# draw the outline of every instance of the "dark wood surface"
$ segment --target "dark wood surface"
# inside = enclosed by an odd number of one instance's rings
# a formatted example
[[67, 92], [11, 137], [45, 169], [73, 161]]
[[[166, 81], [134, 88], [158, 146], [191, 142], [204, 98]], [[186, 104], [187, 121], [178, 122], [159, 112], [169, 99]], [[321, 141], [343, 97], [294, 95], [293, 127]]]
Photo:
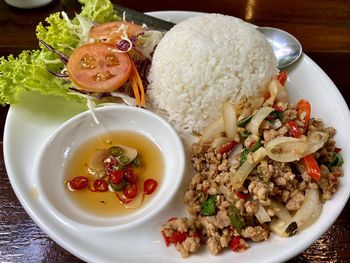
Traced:
[[[137, 0], [124, 0], [117, 3], [142, 12], [160, 10], [180, 10], [214, 12], [236, 16], [260, 26], [272, 26], [287, 30], [298, 38], [302, 44], [305, 52], [330, 76], [346, 100], [349, 106], [350, 100], [350, 78], [348, 73], [350, 64], [350, 0], [291, 0], [287, 1], [273, 0], [209, 0], [205, 1], [193, 0], [162, 1], [158, 0], [141, 1]], [[1, 146], [0, 165], [0, 262], [81, 262], [54, 242], [34, 223], [21, 206], [12, 189], [5, 168], [2, 148]], [[0, 57], [18, 53], [24, 49], [32, 49], [37, 48], [37, 40], [35, 36], [35, 26], [52, 12], [64, 10], [71, 11], [74, 6], [73, 1], [53, 1], [47, 6], [38, 9], [22, 10], [8, 6], [4, 1], [0, 1]], [[350, 201], [345, 208], [333, 226], [319, 239], [310, 247], [288, 262], [350, 262]], [[0, 108], [1, 131], [2, 134], [8, 107]]]

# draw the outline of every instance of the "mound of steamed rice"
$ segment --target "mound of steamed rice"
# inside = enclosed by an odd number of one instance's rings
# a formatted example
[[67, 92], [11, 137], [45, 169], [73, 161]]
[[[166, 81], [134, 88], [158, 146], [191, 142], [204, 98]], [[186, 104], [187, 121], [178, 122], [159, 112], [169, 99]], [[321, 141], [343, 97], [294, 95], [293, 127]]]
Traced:
[[206, 14], [189, 19], [178, 24], [165, 34], [155, 50], [148, 77], [149, 85], [147, 91], [149, 102], [153, 109], [164, 112], [167, 119], [176, 127], [179, 132], [188, 131], [200, 132], [209, 123], [218, 117], [224, 101], [230, 100], [234, 103], [242, 98], [259, 94], [268, 83], [277, 73], [277, 62], [271, 47], [266, 38], [251, 25], [237, 18], [218, 14]]

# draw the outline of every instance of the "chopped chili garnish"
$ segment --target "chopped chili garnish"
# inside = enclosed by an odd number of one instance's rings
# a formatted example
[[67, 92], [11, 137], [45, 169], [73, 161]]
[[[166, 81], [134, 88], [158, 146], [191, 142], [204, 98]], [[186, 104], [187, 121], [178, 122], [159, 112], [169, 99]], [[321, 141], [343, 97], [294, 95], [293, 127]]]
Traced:
[[219, 153], [222, 154], [230, 152], [237, 144], [235, 141], [230, 141], [219, 148]]
[[78, 176], [72, 179], [73, 180], [68, 181], [68, 187], [69, 187], [75, 190], [80, 190], [88, 186], [88, 181], [87, 177], [83, 176]]
[[161, 233], [167, 247], [170, 245], [170, 241], [168, 237], [166, 235], [164, 231], [161, 231]]
[[250, 195], [242, 192], [236, 192], [236, 194], [239, 198], [244, 200], [248, 199], [249, 196]]
[[157, 181], [156, 181], [153, 179], [147, 179], [146, 181], [145, 179], [144, 186], [144, 193], [148, 195], [152, 194], [155, 190], [157, 186]]
[[282, 73], [281, 71], [277, 77], [278, 82], [279, 81], [282, 86], [284, 86], [288, 77], [288, 72], [284, 71]]
[[310, 103], [306, 100], [302, 99], [297, 104], [297, 109], [298, 117], [300, 120], [304, 120], [304, 127], [305, 129], [308, 125], [311, 113], [311, 107]]
[[335, 147], [335, 150], [333, 150], [337, 153], [338, 153], [343, 149], [341, 148]]
[[297, 124], [293, 121], [289, 120], [291, 121], [288, 121], [287, 123], [289, 127], [289, 131], [290, 135], [296, 138], [298, 138], [302, 135], [298, 128]]
[[170, 242], [175, 243], [173, 244], [182, 243], [185, 239], [186, 241], [187, 236], [187, 232], [184, 232], [177, 231], [173, 232], [173, 233], [170, 238], [169, 237]]
[[304, 165], [309, 176], [316, 181], [319, 181], [321, 176], [320, 168], [317, 162], [312, 154], [310, 154], [302, 158], [302, 161]]
[[109, 179], [111, 183], [116, 185], [120, 184], [123, 180], [124, 173], [122, 172], [124, 171], [116, 170], [112, 172], [109, 175]]
[[230, 246], [231, 250], [234, 251], [238, 251], [240, 247], [240, 238], [239, 236], [235, 236], [231, 239]]
[[136, 174], [133, 169], [129, 168], [130, 169], [126, 169], [124, 172], [124, 176], [127, 182], [131, 184], [137, 183], [136, 182], [136, 178], [137, 180]]
[[93, 186], [94, 184], [94, 187], [95, 191], [102, 192], [106, 192], [108, 189], [108, 184], [105, 180], [101, 179], [97, 179], [96, 181], [95, 179]]
[[135, 198], [138, 192], [138, 187], [136, 183], [132, 184], [128, 184], [123, 191], [123, 195], [124, 194], [126, 198], [132, 199]]

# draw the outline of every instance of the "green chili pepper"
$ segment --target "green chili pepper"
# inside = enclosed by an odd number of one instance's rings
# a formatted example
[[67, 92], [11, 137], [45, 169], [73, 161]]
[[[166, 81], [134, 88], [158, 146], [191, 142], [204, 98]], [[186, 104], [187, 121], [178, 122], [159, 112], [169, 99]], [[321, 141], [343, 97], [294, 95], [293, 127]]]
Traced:
[[241, 234], [242, 229], [245, 225], [244, 218], [240, 215], [239, 211], [236, 207], [235, 204], [233, 204], [229, 207], [228, 211], [228, 215], [230, 220], [231, 225], [235, 228], [238, 233]]
[[117, 157], [123, 154], [124, 153], [124, 149], [118, 146], [113, 146], [109, 148], [109, 154], [115, 157]]
[[246, 139], [248, 137], [250, 133], [249, 132], [245, 130], [246, 131], [241, 131], [240, 134], [241, 139]]
[[253, 116], [254, 115], [251, 115], [247, 117], [242, 119], [239, 121], [238, 120], [237, 126], [240, 127], [245, 127], [251, 120]]
[[126, 185], [126, 180], [123, 179], [119, 184], [113, 184], [109, 179], [108, 181], [111, 187], [116, 191], [120, 191], [124, 189]]
[[240, 165], [242, 165], [247, 159], [247, 157], [250, 152], [254, 152], [261, 147], [261, 142], [260, 140], [258, 141], [251, 147], [244, 149], [242, 153], [241, 152], [240, 161]]
[[136, 156], [133, 160], [132, 162], [133, 166], [138, 167], [141, 165], [141, 161], [139, 157], [140, 156]]
[[130, 159], [128, 156], [124, 155], [123, 155], [119, 157], [119, 162], [124, 165], [125, 164], [129, 163]]
[[207, 200], [201, 204], [201, 214], [205, 216], [210, 216], [215, 214], [216, 212], [216, 196], [214, 195], [210, 196], [209, 196]]

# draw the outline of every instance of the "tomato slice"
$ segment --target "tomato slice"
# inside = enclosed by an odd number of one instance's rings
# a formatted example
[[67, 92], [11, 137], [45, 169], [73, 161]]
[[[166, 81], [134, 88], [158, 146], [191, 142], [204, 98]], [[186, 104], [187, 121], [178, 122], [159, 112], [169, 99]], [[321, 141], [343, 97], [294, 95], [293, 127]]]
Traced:
[[77, 176], [68, 182], [68, 187], [72, 188], [74, 190], [79, 190], [83, 189], [88, 186], [88, 181], [87, 177], [83, 176]]
[[110, 92], [115, 90], [122, 86], [128, 79], [131, 73], [132, 65], [130, 56], [126, 53], [116, 52], [116, 49], [114, 45], [106, 43], [95, 43], [84, 45], [74, 50], [68, 61], [67, 68], [70, 79], [77, 87], [80, 90], [88, 92]]
[[113, 43], [114, 44], [119, 40], [120, 40], [125, 32], [129, 39], [130, 38], [142, 34], [145, 30], [140, 25], [128, 22], [124, 22], [121, 21], [117, 22], [111, 22], [98, 25], [94, 27], [90, 30], [89, 37], [93, 39], [109, 43]]
[[147, 179], [146, 181], [145, 179], [144, 186], [144, 193], [148, 195], [152, 194], [155, 190], [157, 186], [157, 181], [156, 181], [153, 179]]

